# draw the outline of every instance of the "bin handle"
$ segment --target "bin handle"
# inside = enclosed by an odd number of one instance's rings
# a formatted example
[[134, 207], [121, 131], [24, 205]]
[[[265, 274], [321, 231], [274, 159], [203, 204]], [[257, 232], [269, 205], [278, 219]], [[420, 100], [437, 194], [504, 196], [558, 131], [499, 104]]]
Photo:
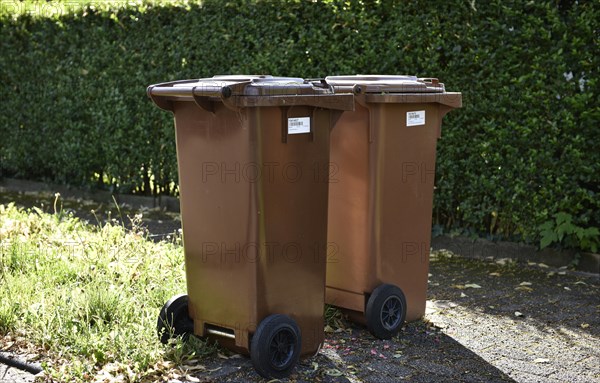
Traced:
[[252, 80], [245, 81], [239, 82], [229, 85], [222, 87], [221, 100], [225, 106], [232, 110], [236, 112], [240, 112], [240, 107], [236, 104], [235, 100], [236, 96], [244, 95], [244, 90], [246, 86], [252, 83]]
[[352, 88], [352, 93], [353, 91], [355, 101], [359, 104], [364, 107], [367, 107], [366, 97], [365, 88], [360, 84], [355, 84]]
[[173, 106], [172, 102], [163, 98], [158, 97], [153, 93], [153, 89], [161, 85], [159, 84], [160, 85], [155, 85], [147, 87], [147, 94], [150, 99], [161, 109], [173, 112]]
[[418, 78], [418, 81], [420, 81], [431, 84], [432, 85], [437, 86], [440, 84], [438, 78], [429, 78], [425, 77], [427, 78]]
[[242, 89], [251, 82], [249, 81], [236, 84], [224, 86], [206, 85], [198, 85], [193, 87], [191, 92], [195, 103], [200, 107], [206, 111], [213, 113], [215, 112], [214, 102], [210, 98], [220, 98], [224, 105], [225, 105], [231, 109], [238, 110], [232, 103], [228, 101], [234, 94], [238, 87]]
[[239, 107], [234, 102], [233, 97], [239, 95], [243, 95], [245, 87], [253, 81], [245, 81], [224, 86], [216, 85], [199, 85], [192, 87], [191, 94], [196, 104], [203, 109], [214, 114], [215, 109], [214, 102], [211, 98], [219, 98], [225, 106], [234, 111], [239, 111]]
[[[207, 112], [214, 113], [214, 104], [209, 100], [210, 95], [214, 95], [218, 92], [210, 92], [203, 86], [196, 86], [192, 88], [192, 96], [194, 100], [195, 104]], [[201, 89], [197, 91], [197, 88], [201, 88]], [[210, 89], [213, 90], [215, 89]]]

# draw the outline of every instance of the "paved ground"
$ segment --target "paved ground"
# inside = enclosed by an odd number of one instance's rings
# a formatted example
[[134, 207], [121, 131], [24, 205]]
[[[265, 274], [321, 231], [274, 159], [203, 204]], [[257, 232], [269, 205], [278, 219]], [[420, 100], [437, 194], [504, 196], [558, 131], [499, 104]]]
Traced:
[[[554, 270], [536, 266], [525, 267], [438, 256], [431, 264], [430, 290], [427, 314], [423, 321], [409, 324], [398, 338], [384, 342], [373, 339], [365, 329], [344, 322], [345, 330], [328, 334], [326, 344], [317, 357], [303, 361], [289, 382], [363, 382], [376, 383], [404, 381], [415, 382], [579, 382], [583, 383], [600, 382], [600, 284], [596, 276], [569, 273], [563, 270]], [[247, 359], [235, 356], [227, 360], [221, 356], [200, 361], [191, 380], [184, 376], [170, 381], [235, 382], [260, 382]]]
[[[343, 320], [337, 332], [328, 332], [326, 344], [316, 357], [303, 360], [289, 382], [362, 382], [376, 383], [404, 381], [415, 382], [575, 382], [587, 383], [600, 381], [600, 284], [597, 276], [574, 274], [560, 270], [489, 263], [467, 259], [438, 257], [431, 265], [430, 289], [427, 314], [424, 320], [407, 325], [399, 337], [390, 341], [377, 341], [363, 328]], [[253, 370], [247, 358], [223, 352], [219, 355], [191, 363], [189, 375], [172, 376], [169, 382], [263, 382]], [[22, 383], [32, 381], [26, 374], [15, 374], [14, 368], [2, 379], [5, 370], [0, 368], [0, 381]]]
[[29, 383], [34, 381], [34, 376], [26, 372], [4, 365], [0, 364], [0, 382], [5, 383]]
[[[328, 332], [325, 345], [317, 356], [302, 361], [288, 381], [295, 382], [440, 382], [600, 382], [600, 282], [598, 275], [576, 273], [562, 269], [553, 269], [538, 265], [513, 264], [500, 259], [486, 262], [458, 257], [442, 252], [432, 257], [428, 306], [424, 320], [407, 325], [399, 337], [389, 341], [377, 341], [363, 328], [342, 319], [334, 332]], [[248, 359], [225, 352], [190, 363], [187, 373], [181, 367], [181, 374], [170, 376], [170, 382], [263, 382], [253, 370]], [[21, 383], [33, 381], [31, 376], [0, 365], [0, 382]], [[147, 221], [150, 230], [158, 235], [178, 229], [179, 222], [164, 218]]]

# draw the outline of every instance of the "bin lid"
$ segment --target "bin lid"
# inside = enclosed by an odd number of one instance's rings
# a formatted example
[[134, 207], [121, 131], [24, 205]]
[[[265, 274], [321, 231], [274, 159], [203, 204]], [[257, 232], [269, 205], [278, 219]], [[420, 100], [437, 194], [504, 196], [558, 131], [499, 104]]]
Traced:
[[329, 76], [325, 78], [325, 81], [339, 91], [349, 90], [351, 88], [357, 93], [442, 93], [445, 91], [444, 84], [439, 82], [437, 78], [419, 78], [415, 76], [403, 75], [346, 75], [342, 76]]
[[329, 94], [333, 93], [332, 89], [328, 86], [315, 84], [308, 82], [301, 78], [287, 77], [276, 77], [269, 75], [219, 75], [214, 77], [189, 80], [184, 80], [153, 85], [149, 87], [154, 89], [153, 93], [175, 97], [190, 97], [193, 93], [198, 96], [210, 96], [219, 97], [224, 94], [225, 97], [236, 96], [257, 96], [315, 94]]
[[324, 82], [318, 83], [307, 81], [301, 78], [289, 77], [278, 77], [267, 75], [220, 75], [215, 77], [170, 82], [152, 85], [148, 89], [148, 94], [157, 105], [166, 109], [172, 109], [168, 104], [173, 101], [192, 101], [202, 99], [210, 102], [221, 101], [231, 106], [241, 107], [291, 105], [307, 105], [342, 110], [353, 110], [354, 101], [349, 94], [336, 94], [331, 86]]

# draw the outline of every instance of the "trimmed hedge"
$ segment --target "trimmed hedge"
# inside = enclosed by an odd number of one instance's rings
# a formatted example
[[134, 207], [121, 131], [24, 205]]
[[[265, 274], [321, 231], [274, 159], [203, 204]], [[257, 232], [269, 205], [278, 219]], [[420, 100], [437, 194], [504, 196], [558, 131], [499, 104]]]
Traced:
[[358, 73], [411, 74], [442, 79], [448, 90], [463, 92], [464, 108], [446, 116], [438, 151], [434, 220], [438, 229], [460, 228], [481, 235], [538, 240], [541, 226], [559, 212], [571, 215], [577, 227], [600, 227], [600, 144], [598, 90], [600, 6], [595, 1], [495, 1], [483, 2], [447, 1], [309, 1], [207, 0], [200, 5], [186, 2], [162, 6], [143, 4], [115, 9], [87, 7], [58, 16], [44, 17], [2, 15], [0, 19], [0, 137], [0, 172], [6, 176], [53, 181], [93, 188], [109, 188], [122, 193], [176, 194], [177, 169], [171, 116], [153, 106], [144, 93], [147, 85], [158, 82], [231, 73], [267, 73], [275, 75], [310, 77]]

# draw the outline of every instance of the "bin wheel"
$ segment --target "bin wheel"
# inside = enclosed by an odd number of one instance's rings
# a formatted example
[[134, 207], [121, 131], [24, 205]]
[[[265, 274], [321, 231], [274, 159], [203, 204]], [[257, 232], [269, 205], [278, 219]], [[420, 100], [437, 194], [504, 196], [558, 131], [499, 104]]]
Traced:
[[165, 303], [160, 312], [157, 323], [157, 332], [161, 343], [166, 344], [168, 343], [169, 339], [181, 336], [185, 341], [189, 336], [191, 334], [193, 334], [194, 328], [193, 320], [189, 317], [188, 306], [189, 299], [187, 295], [181, 294], [172, 297], [169, 301]]
[[288, 376], [298, 361], [301, 349], [301, 333], [295, 321], [286, 315], [276, 314], [268, 316], [259, 325], [251, 340], [250, 354], [253, 365], [257, 372], [262, 376], [266, 378], [284, 378]]
[[367, 326], [372, 335], [380, 339], [389, 339], [396, 335], [399, 331], [406, 318], [406, 299], [404, 294], [401, 289], [394, 285], [388, 284], [383, 284], [374, 289], [368, 300], [366, 308], [366, 316]]

